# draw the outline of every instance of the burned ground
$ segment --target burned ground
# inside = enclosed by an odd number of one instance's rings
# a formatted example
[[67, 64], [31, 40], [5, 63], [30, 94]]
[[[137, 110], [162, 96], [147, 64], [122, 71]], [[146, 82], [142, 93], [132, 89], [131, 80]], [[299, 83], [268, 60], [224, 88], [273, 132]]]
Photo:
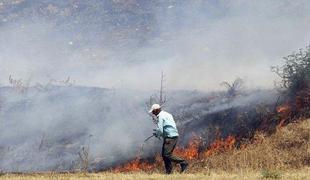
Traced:
[[[89, 148], [89, 164], [95, 169], [104, 169], [136, 157], [143, 139], [149, 135], [153, 127], [151, 119], [147, 114], [145, 104], [147, 97], [141, 99], [141, 93], [96, 88], [74, 87], [56, 87], [52, 86], [47, 90], [42, 92], [30, 87], [26, 92], [20, 92], [13, 88], [0, 88], [3, 99], [1, 111], [2, 132], [1, 141], [1, 168], [5, 171], [36, 171], [55, 170], [62, 171], [67, 170], [71, 171], [80, 168], [81, 159], [78, 154], [84, 148]], [[266, 98], [270, 100], [269, 106], [274, 106], [275, 100], [270, 99], [272, 92], [263, 90], [258, 93], [254, 91], [239, 97], [230, 103], [225, 102], [225, 97], [220, 98], [222, 93], [218, 93], [216, 98], [210, 101], [204, 99], [213, 99], [209, 94], [198, 92], [187, 92], [186, 101], [180, 98], [185, 94], [181, 93], [170, 96], [173, 101], [167, 102], [166, 109], [174, 114], [181, 134], [181, 145], [185, 146], [194, 134], [202, 137], [206, 146], [214, 141], [217, 130], [223, 138], [229, 135], [239, 135], [241, 124], [245, 134], [252, 132], [252, 128], [257, 128], [260, 121], [255, 110], [260, 103], [255, 97], [260, 96], [262, 101]], [[155, 140], [147, 144], [143, 153], [143, 157], [149, 157], [158, 152], [160, 144]]]

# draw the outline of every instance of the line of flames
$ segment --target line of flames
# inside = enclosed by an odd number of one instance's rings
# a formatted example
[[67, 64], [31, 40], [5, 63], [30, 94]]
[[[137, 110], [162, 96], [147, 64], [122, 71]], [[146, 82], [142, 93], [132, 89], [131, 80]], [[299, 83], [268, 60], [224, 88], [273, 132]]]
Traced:
[[[233, 136], [229, 136], [224, 139], [219, 139], [214, 141], [206, 150], [202, 151], [199, 150], [202, 144], [202, 139], [196, 136], [194, 136], [189, 142], [187, 146], [185, 148], [177, 147], [175, 149], [173, 154], [184, 158], [187, 160], [191, 161], [200, 160], [219, 153], [234, 149], [236, 141], [235, 137]], [[126, 172], [143, 171], [147, 172], [155, 170], [158, 167], [162, 165], [162, 162], [161, 157], [158, 153], [155, 158], [154, 162], [151, 163], [144, 160], [139, 157], [139, 156], [133, 160], [129, 162], [119, 166], [113, 169], [114, 172]]]
[[[216, 139], [206, 150], [200, 151], [201, 147], [203, 147], [201, 138], [197, 136], [193, 136], [186, 147], [176, 147], [173, 154], [184, 158], [191, 161], [199, 160], [204, 159], [215, 154], [221, 153], [226, 151], [233, 150], [235, 147], [236, 140], [234, 136], [230, 135], [224, 139]], [[146, 172], [155, 170], [158, 167], [162, 165], [162, 162], [160, 154], [157, 154], [154, 161], [151, 163], [143, 159], [138, 155], [135, 159], [129, 162], [119, 166], [113, 169], [114, 172], [123, 172], [144, 171]], [[280, 121], [277, 127], [279, 128], [283, 126], [285, 121], [291, 112], [291, 107], [289, 103], [284, 103], [276, 108], [277, 112], [280, 117]]]

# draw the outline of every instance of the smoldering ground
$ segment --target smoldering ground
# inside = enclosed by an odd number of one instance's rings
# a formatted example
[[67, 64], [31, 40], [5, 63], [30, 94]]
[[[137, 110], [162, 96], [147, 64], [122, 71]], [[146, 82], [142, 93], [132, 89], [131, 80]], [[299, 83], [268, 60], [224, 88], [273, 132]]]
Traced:
[[[139, 143], [150, 133], [153, 127], [150, 117], [145, 113], [147, 98], [159, 87], [160, 71], [165, 71], [165, 90], [184, 90], [214, 91], [220, 89], [219, 83], [223, 81], [231, 81], [238, 76], [244, 79], [248, 88], [253, 89], [257, 87], [272, 88], [276, 77], [270, 70], [271, 65], [279, 64], [282, 57], [299, 48], [307, 45], [309, 38], [309, 2], [305, 0], [295, 1], [261, 1], [257, 2], [241, 1], [144, 1], [140, 0], [126, 1], [49, 1], [22, 0], [18, 1], [0, 1], [0, 83], [4, 86], [12, 86], [8, 80], [9, 76], [23, 81], [30, 88], [22, 94], [14, 88], [1, 87], [1, 168], [5, 171], [28, 171], [73, 169], [80, 166], [80, 158], [78, 154], [83, 147], [89, 147], [91, 162], [102, 161], [107, 166], [122, 159], [134, 157]], [[200, 92], [183, 95], [179, 92], [168, 95], [172, 99], [166, 107], [178, 116], [184, 112], [173, 110], [184, 102], [183, 110], [196, 108], [197, 114], [209, 113], [219, 109], [224, 110], [232, 105], [214, 103], [220, 106], [192, 104], [188, 102], [208, 95]], [[52, 86], [44, 91], [36, 89], [38, 83], [45, 85], [52, 80], [62, 80], [69, 76], [75, 81], [73, 87]], [[234, 106], [242, 106], [255, 101], [252, 95], [235, 102]], [[269, 93], [260, 93], [260, 97], [270, 97]], [[194, 120], [191, 115], [188, 121]]]

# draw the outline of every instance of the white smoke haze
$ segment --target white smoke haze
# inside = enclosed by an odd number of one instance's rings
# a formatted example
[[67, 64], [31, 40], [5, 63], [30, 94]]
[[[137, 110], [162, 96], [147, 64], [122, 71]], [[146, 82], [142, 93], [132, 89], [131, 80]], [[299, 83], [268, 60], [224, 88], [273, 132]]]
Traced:
[[[261, 1], [257, 2], [247, 1], [186, 1], [178, 2], [172, 1], [167, 3], [161, 2], [161, 7], [149, 12], [155, 20], [150, 22], [149, 28], [156, 28], [156, 34], [141, 40], [145, 45], [132, 45], [131, 41], [137, 41], [135, 37], [117, 37], [118, 39], [106, 38], [98, 45], [94, 46], [90, 40], [86, 42], [79, 35], [82, 27], [65, 32], [59, 30], [60, 26], [46, 20], [29, 20], [25, 17], [12, 23], [1, 23], [1, 53], [0, 57], [1, 67], [1, 84], [7, 84], [7, 78], [10, 74], [23, 79], [31, 76], [34, 82], [40, 81], [45, 82], [51, 78], [56, 79], [70, 76], [76, 80], [79, 84], [87, 86], [112, 87], [125, 87], [135, 89], [154, 89], [159, 85], [153, 82], [158, 82], [160, 70], [164, 70], [167, 76], [167, 83], [171, 89], [185, 89], [212, 90], [219, 88], [218, 83], [225, 80], [231, 80], [238, 76], [246, 79], [250, 86], [269, 87], [273, 85], [274, 76], [270, 71], [270, 66], [281, 63], [282, 57], [301, 47], [306, 47], [310, 35], [309, 30], [309, 1], [303, 1]], [[86, 29], [91, 38], [97, 39], [111, 35], [106, 28], [100, 31], [90, 27]], [[70, 26], [67, 21], [63, 26]], [[140, 79], [142, 72], [144, 78]]]
[[153, 125], [145, 111], [142, 100], [146, 99], [143, 94], [136, 95], [136, 92], [108, 90], [91, 88], [71, 87], [62, 87], [54, 86], [45, 92], [39, 92], [35, 89], [28, 90], [22, 97], [17, 92], [10, 88], [1, 88], [2, 95], [5, 97], [1, 111], [1, 137], [0, 139], [2, 156], [0, 166], [2, 171], [33, 171], [54, 170], [79, 169], [80, 162], [78, 154], [83, 147], [89, 148], [92, 160], [98, 157], [103, 158], [106, 165], [122, 158], [128, 158], [136, 155], [137, 146], [152, 129]]
[[[39, 2], [32, 0], [21, 0], [16, 3], [0, 0], [0, 91], [0, 171], [21, 171], [70, 170], [79, 168], [80, 162], [78, 154], [83, 147], [89, 147], [92, 163], [99, 160], [103, 167], [108, 167], [112, 164], [135, 157], [141, 142], [151, 133], [154, 126], [146, 112], [148, 97], [159, 89], [161, 71], [165, 73], [165, 89], [168, 93], [167, 109], [173, 112], [194, 111], [200, 109], [198, 117], [235, 106], [245, 106], [260, 100], [270, 104], [276, 100], [272, 91], [248, 94], [230, 104], [220, 103], [211, 104], [188, 103], [206, 96], [212, 96], [214, 91], [222, 90], [221, 81], [231, 82], [237, 77], [243, 78], [248, 89], [272, 89], [277, 78], [270, 70], [270, 66], [282, 64], [282, 57], [309, 44], [310, 35], [310, 1], [304, 0], [247, 1], [243, 0], [228, 1], [198, 0], [145, 1], [141, 0], [125, 1], [74, 1], [50, 0]], [[13, 78], [21, 79], [24, 83], [29, 82], [29, 88], [24, 94], [11, 87], [8, 79], [11, 74]], [[64, 86], [48, 85], [51, 80], [64, 81], [69, 77], [74, 86]], [[40, 91], [33, 87], [38, 84], [47, 85], [47, 89]], [[147, 151], [158, 150], [148, 147]], [[185, 118], [184, 122], [192, 121]]]

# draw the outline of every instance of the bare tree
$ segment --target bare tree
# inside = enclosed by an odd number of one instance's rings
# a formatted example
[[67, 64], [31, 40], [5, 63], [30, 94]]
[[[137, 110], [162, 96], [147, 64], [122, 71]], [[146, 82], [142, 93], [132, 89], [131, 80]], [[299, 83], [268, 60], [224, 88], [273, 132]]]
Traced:
[[70, 86], [74, 85], [75, 81], [76, 80], [72, 80], [70, 76], [68, 76], [67, 79], [63, 80], [59, 80], [51, 79], [50, 82], [52, 84], [66, 86]]
[[[161, 105], [159, 106], [164, 106], [167, 101], [167, 99], [164, 87], [165, 79], [165, 75], [163, 71], [161, 73], [161, 78], [159, 92], [158, 94], [151, 95], [149, 99], [149, 101], [150, 102], [146, 103], [147, 110], [150, 109], [151, 106], [156, 103], [159, 104]], [[154, 117], [150, 114], [152, 117], [155, 124], [157, 122], [156, 117]]]
[[34, 87], [35, 88], [39, 91], [46, 91], [51, 87], [49, 86], [56, 85], [63, 86], [67, 86], [69, 87], [74, 85], [75, 84], [75, 80], [72, 80], [69, 75], [69, 77], [66, 78], [68, 79], [62, 80], [58, 80], [54, 79], [48, 80], [50, 81], [46, 84], [37, 83]]
[[[1, 93], [1, 88], [0, 90], [0, 112], [1, 110], [3, 101]], [[2, 85], [0, 82], [0, 89]]]
[[30, 77], [26, 83], [24, 83], [22, 79], [14, 79], [11, 74], [9, 77], [9, 82], [13, 87], [14, 89], [18, 90], [18, 91], [23, 93], [24, 92], [28, 89], [30, 82]]
[[165, 76], [163, 71], [162, 70], [161, 77], [160, 86], [159, 93], [157, 94], [151, 95], [149, 99], [148, 108], [152, 106], [152, 104], [156, 103], [161, 105], [162, 107], [167, 101], [167, 100], [164, 88]]
[[165, 76], [163, 71], [162, 70], [161, 77], [160, 89], [159, 96], [159, 103], [162, 107], [166, 102], [167, 101], [166, 94], [164, 92], [164, 86]]
[[80, 158], [81, 162], [81, 171], [85, 173], [88, 171], [89, 163], [89, 147], [87, 148], [83, 146], [81, 150], [78, 154]]
[[243, 87], [244, 82], [241, 78], [237, 78], [233, 81], [235, 82], [229, 83], [225, 81], [220, 84], [223, 86], [227, 89], [227, 93], [226, 94], [228, 98], [228, 99], [232, 99], [236, 97], [236, 96], [240, 94], [240, 92]]
[[80, 163], [81, 167], [80, 166], [81, 170], [85, 173], [88, 171], [90, 163], [90, 145], [91, 137], [94, 136], [90, 134], [88, 137], [88, 143], [87, 145], [82, 147], [81, 151], [78, 152], [78, 154], [80, 159], [81, 165]]

